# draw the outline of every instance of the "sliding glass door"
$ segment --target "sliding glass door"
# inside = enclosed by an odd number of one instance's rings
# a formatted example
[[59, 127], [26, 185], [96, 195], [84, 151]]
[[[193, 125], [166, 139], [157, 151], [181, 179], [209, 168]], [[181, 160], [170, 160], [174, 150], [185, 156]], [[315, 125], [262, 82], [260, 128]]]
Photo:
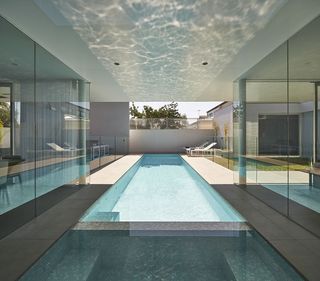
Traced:
[[320, 62], [320, 39], [318, 35], [320, 28], [320, 17], [310, 23], [286, 42], [272, 52], [234, 82], [234, 141], [235, 161], [234, 177], [237, 184], [276, 210], [317, 234], [320, 235], [320, 118], [319, 110]]
[[2, 39], [0, 46], [0, 238], [39, 214], [75, 190], [81, 185], [86, 183], [87, 177], [89, 171], [86, 156], [86, 147], [89, 118], [89, 84], [80, 76], [5, 20], [0, 17], [0, 35]]

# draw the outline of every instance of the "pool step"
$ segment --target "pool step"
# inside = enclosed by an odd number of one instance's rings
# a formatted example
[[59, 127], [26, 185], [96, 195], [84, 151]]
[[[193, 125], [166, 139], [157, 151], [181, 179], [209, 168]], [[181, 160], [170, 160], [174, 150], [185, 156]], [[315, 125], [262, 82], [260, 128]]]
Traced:
[[273, 272], [268, 268], [259, 255], [254, 251], [249, 249], [244, 252], [236, 251], [225, 251], [224, 253], [225, 259], [230, 268], [234, 275], [237, 281], [255, 281], [259, 280], [270, 281], [277, 281], [282, 280], [275, 276]]
[[99, 257], [99, 251], [91, 249], [79, 249], [75, 250], [70, 250], [64, 257], [57, 265], [49, 275], [46, 280], [51, 281], [67, 281], [71, 280], [84, 281], [88, 279], [95, 266], [98, 261]]
[[119, 221], [120, 217], [120, 213], [118, 212], [94, 212], [85, 218], [85, 221], [91, 221], [89, 222], [97, 221], [95, 222], [113, 221]]

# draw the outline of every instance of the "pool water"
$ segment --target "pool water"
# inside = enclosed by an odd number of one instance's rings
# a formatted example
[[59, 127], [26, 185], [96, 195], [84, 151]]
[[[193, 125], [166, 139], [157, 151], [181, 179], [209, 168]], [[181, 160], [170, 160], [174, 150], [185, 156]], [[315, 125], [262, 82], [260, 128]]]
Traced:
[[115, 281], [147, 281], [151, 280], [180, 281], [207, 281], [211, 280], [224, 281], [287, 281], [303, 280], [285, 260], [281, 257], [254, 231], [226, 231], [222, 232], [216, 231], [195, 234], [184, 231], [183, 235], [158, 235], [152, 231], [138, 235], [125, 230], [119, 231], [85, 230], [71, 230], [62, 237], [21, 279], [23, 281], [44, 280], [59, 281], [69, 280], [85, 281], [98, 281], [102, 280]]
[[82, 219], [83, 222], [96, 221], [197, 221], [210, 221], [239, 222], [244, 220], [237, 211], [232, 208], [219, 194], [178, 155], [165, 155], [145, 155], [108, 191], [88, 210]]
[[285, 197], [286, 199], [288, 196], [288, 187], [289, 189], [289, 199], [294, 201], [316, 212], [320, 213], [320, 189], [316, 187], [312, 187], [311, 188], [309, 184], [290, 184], [289, 186], [286, 184], [263, 184], [264, 187]]
[[261, 281], [299, 281], [303, 279], [256, 231], [252, 230], [240, 215], [178, 155], [144, 155], [124, 176], [94, 203], [75, 226], [61, 237], [19, 280], [26, 281], [40, 280], [61, 281], [98, 281], [102, 280], [115, 281], [172, 281]]
[[21, 181], [17, 180], [14, 182], [9, 182], [6, 189], [0, 190], [0, 194], [4, 199], [0, 203], [0, 214], [5, 213], [21, 205], [45, 194], [63, 185], [71, 183], [79, 178], [80, 171], [86, 171], [88, 167], [80, 165], [80, 159], [73, 160], [68, 160], [63, 162], [50, 165], [43, 167], [36, 168], [36, 181], [35, 178], [35, 170], [33, 169], [19, 173]]

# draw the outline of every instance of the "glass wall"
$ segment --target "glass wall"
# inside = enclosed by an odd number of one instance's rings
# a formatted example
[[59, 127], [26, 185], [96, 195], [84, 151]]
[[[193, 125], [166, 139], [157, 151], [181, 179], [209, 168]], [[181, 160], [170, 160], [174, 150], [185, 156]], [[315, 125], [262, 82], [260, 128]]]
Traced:
[[320, 25], [320, 18], [316, 19], [262, 60], [234, 83], [234, 148], [237, 165], [234, 166], [234, 176], [235, 182], [273, 208], [317, 234], [320, 235], [320, 187], [319, 142], [318, 89], [320, 78], [320, 39], [317, 35]]
[[90, 171], [93, 172], [98, 169], [105, 166], [110, 163], [128, 154], [129, 152], [129, 138], [126, 136], [122, 137], [118, 136], [96, 136], [90, 135], [87, 144], [87, 156], [90, 163]]
[[85, 149], [89, 122], [89, 85], [86, 81], [41, 47], [10, 24], [4, 19], [0, 17], [0, 32], [1, 36], [0, 53], [0, 194], [0, 237], [5, 235], [27, 221], [36, 216], [74, 190], [81, 184], [85, 184], [89, 170], [88, 168]]
[[311, 230], [316, 233], [320, 234], [320, 180], [320, 167], [319, 163], [320, 159], [319, 122], [319, 97], [318, 93], [319, 89], [320, 73], [320, 40], [319, 36], [320, 22], [320, 16], [287, 41], [289, 53], [288, 60], [288, 79], [290, 112], [294, 112], [296, 106], [298, 106], [300, 121], [300, 152], [298, 156], [290, 154], [288, 163], [290, 168], [288, 177], [289, 189], [288, 195], [290, 204], [288, 210], [288, 215], [303, 226]]

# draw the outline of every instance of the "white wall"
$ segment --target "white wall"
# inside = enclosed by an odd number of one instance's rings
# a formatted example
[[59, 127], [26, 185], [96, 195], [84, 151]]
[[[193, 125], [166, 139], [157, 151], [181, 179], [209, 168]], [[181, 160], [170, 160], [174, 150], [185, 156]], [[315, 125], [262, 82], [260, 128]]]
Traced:
[[129, 137], [129, 102], [91, 102], [90, 105], [90, 136], [103, 136], [112, 137], [116, 136], [121, 137]]
[[228, 131], [227, 137], [232, 137], [233, 135], [233, 104], [231, 104], [218, 110], [214, 112], [214, 120], [217, 127], [217, 136], [220, 137], [225, 137], [224, 130], [226, 127]]
[[129, 149], [130, 153], [179, 153], [184, 151], [183, 148], [185, 146], [193, 146], [198, 145], [208, 140], [213, 140], [213, 130], [182, 129], [175, 130], [175, 129], [162, 130], [130, 130], [129, 145]]

